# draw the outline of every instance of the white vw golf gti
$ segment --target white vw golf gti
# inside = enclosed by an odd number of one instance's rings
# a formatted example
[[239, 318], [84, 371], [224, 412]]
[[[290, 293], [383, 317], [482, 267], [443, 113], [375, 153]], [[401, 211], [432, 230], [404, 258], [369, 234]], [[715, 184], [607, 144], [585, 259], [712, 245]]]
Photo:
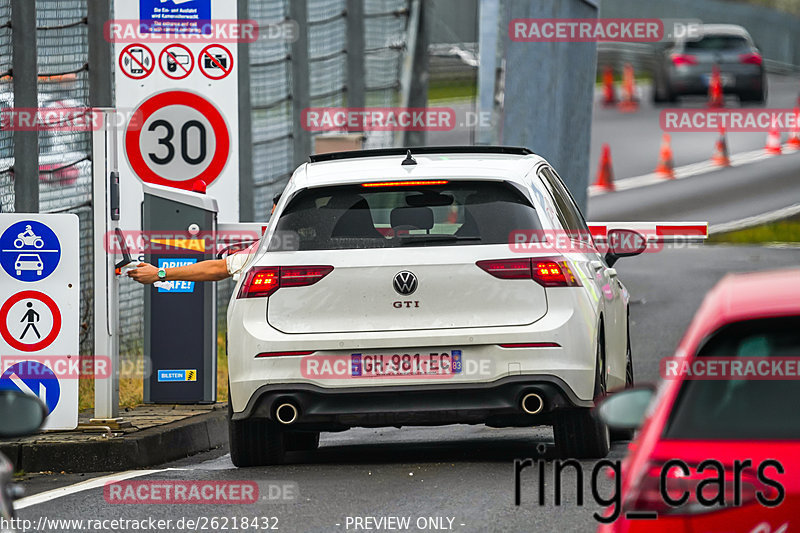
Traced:
[[[316, 449], [320, 432], [342, 431], [354, 427], [462, 424], [484, 424], [494, 427], [554, 426], [556, 445], [565, 456], [602, 457], [609, 451], [609, 431], [591, 412], [595, 399], [609, 390], [634, 383], [628, 331], [628, 294], [611, 265], [620, 257], [643, 251], [613, 249], [603, 257], [594, 247], [584, 219], [557, 173], [544, 159], [523, 148], [458, 147], [379, 150], [320, 155], [298, 168], [287, 185], [265, 236], [240, 277], [228, 311], [230, 446], [234, 465], [243, 466], [283, 463], [287, 451]], [[562, 235], [568, 235], [569, 247], [549, 245]], [[545, 235], [549, 242], [531, 245], [530, 235]], [[529, 245], [516, 246], [523, 237]]]

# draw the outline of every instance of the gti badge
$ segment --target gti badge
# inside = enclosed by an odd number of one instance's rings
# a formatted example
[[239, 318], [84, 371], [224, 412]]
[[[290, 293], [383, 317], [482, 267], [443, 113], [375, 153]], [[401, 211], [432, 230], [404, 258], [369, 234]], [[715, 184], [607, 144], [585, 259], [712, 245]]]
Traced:
[[402, 271], [395, 275], [393, 282], [394, 289], [401, 295], [410, 295], [414, 293], [418, 286], [418, 281], [416, 276], [412, 273], [408, 271]]

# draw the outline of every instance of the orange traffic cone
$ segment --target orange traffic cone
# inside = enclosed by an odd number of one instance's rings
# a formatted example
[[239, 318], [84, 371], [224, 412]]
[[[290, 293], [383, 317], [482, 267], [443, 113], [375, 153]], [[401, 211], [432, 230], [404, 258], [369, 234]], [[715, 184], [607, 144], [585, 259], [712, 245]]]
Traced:
[[638, 110], [638, 100], [635, 93], [635, 86], [634, 69], [630, 63], [625, 63], [623, 71], [622, 98], [618, 106], [619, 110], [625, 112], [633, 112]]
[[669, 134], [663, 134], [660, 152], [659, 161], [655, 170], [655, 173], [660, 177], [667, 179], [675, 179], [673, 156], [670, 144], [671, 140]]
[[594, 186], [607, 191], [613, 191], [615, 190], [611, 156], [610, 151], [610, 146], [605, 142], [602, 147], [600, 162], [597, 177]]
[[724, 107], [724, 99], [722, 83], [719, 69], [717, 65], [714, 65], [712, 69], [712, 73], [709, 84], [708, 97], [708, 108], [720, 108]]
[[781, 135], [776, 126], [774, 124], [768, 135], [767, 141], [765, 147], [765, 152], [772, 154], [782, 154]]
[[795, 120], [795, 124], [793, 128], [787, 143], [788, 146], [796, 150], [800, 150], [800, 109], [796, 108], [794, 110]]
[[711, 160], [714, 165], [724, 167], [730, 166], [730, 160], [727, 145], [724, 128], [720, 128], [720, 136], [716, 142], [714, 154], [712, 156]]
[[617, 97], [614, 85], [613, 70], [608, 64], [604, 69], [603, 75], [604, 97], [602, 102], [604, 106], [611, 106], [617, 103]]

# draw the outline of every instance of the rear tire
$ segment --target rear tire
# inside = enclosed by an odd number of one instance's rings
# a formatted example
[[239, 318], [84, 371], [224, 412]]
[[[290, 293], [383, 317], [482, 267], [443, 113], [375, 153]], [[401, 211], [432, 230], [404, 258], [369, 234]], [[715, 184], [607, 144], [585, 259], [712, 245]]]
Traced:
[[277, 423], [270, 420], [261, 419], [249, 420], [232, 420], [233, 413], [232, 404], [229, 397], [228, 407], [229, 447], [233, 464], [238, 467], [264, 466], [281, 464], [285, 462], [285, 456], [284, 433]]
[[[626, 355], [626, 378], [625, 389], [631, 388], [635, 385], [634, 378], [634, 371], [630, 339], [630, 334], [628, 331], [628, 337]], [[632, 440], [635, 430], [631, 429], [618, 429], [614, 430], [610, 430], [610, 436], [612, 441], [623, 441]]]
[[[568, 458], [604, 458], [610, 451], [610, 435], [607, 425], [596, 416], [592, 408], [575, 408], [562, 411], [558, 414], [553, 427], [556, 446], [562, 456]], [[604, 348], [603, 336], [598, 339], [594, 396], [595, 401], [599, 401], [606, 393]]]

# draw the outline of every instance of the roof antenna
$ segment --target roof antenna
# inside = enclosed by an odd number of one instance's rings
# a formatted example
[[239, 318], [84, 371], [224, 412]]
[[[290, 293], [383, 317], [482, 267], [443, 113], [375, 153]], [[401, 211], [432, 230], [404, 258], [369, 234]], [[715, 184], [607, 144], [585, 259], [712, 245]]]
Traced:
[[417, 162], [412, 156], [410, 148], [407, 152], [407, 154], [406, 159], [402, 162], [402, 166], [415, 165], [417, 165]]

